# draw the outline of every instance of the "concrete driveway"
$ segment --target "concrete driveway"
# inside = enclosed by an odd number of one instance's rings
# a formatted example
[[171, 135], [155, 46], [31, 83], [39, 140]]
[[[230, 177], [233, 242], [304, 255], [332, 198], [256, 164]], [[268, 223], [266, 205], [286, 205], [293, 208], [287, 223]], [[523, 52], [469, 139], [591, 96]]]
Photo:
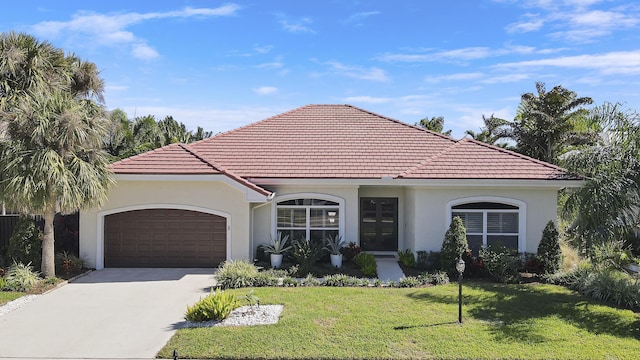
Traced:
[[34, 300], [22, 307], [0, 317], [0, 358], [81, 359], [152, 359], [181, 325], [186, 307], [208, 293], [213, 283], [214, 269], [106, 269], [93, 272]]

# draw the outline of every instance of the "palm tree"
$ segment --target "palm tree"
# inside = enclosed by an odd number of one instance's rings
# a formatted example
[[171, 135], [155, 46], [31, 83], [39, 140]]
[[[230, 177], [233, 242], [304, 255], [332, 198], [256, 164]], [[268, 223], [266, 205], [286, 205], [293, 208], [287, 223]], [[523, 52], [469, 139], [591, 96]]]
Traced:
[[55, 276], [53, 223], [56, 212], [70, 213], [87, 206], [97, 205], [105, 199], [112, 177], [108, 169], [108, 156], [102, 149], [104, 141], [106, 120], [104, 108], [92, 99], [102, 101], [103, 83], [94, 64], [82, 61], [72, 55], [65, 56], [63, 51], [55, 48], [28, 35], [12, 33], [0, 36], [0, 51], [2, 55], [0, 66], [0, 84], [2, 88], [0, 96], [0, 123], [6, 127], [5, 137], [0, 140], [0, 198], [11, 208], [26, 213], [43, 215], [44, 227], [42, 246], [42, 271], [45, 276]]
[[507, 147], [506, 143], [497, 143], [508, 135], [508, 127], [510, 124], [507, 120], [495, 117], [493, 113], [490, 117], [486, 117], [483, 113], [482, 118], [484, 125], [480, 130], [480, 132], [475, 132], [471, 130], [466, 130], [465, 134], [478, 141], [484, 142], [485, 143], [502, 147]]
[[536, 86], [537, 94], [526, 93], [521, 96], [521, 102], [518, 109], [518, 113], [507, 135], [516, 142], [516, 150], [521, 153], [540, 160], [553, 163], [557, 161], [557, 157], [564, 152], [569, 145], [584, 144], [592, 144], [597, 138], [598, 129], [582, 129], [585, 131], [577, 131], [580, 127], [578, 123], [583, 122], [588, 112], [581, 107], [593, 103], [590, 97], [577, 97], [576, 93], [558, 85], [547, 93], [544, 82], [537, 82]]
[[640, 116], [632, 111], [622, 111], [620, 104], [605, 104], [592, 110], [590, 116], [593, 121], [599, 122], [607, 129], [603, 134], [601, 143], [590, 147], [574, 150], [561, 157], [562, 165], [571, 171], [583, 175], [586, 179], [584, 187], [570, 190], [563, 209], [563, 217], [571, 222], [569, 233], [583, 250], [589, 255], [594, 243], [601, 243], [611, 239], [623, 239], [637, 225], [640, 212]]
[[438, 117], [433, 117], [430, 119], [426, 117], [422, 119], [417, 123], [415, 125], [426, 129], [432, 131], [444, 134], [444, 135], [451, 136], [452, 130], [443, 131], [444, 129], [444, 120], [445, 122], [443, 115]]

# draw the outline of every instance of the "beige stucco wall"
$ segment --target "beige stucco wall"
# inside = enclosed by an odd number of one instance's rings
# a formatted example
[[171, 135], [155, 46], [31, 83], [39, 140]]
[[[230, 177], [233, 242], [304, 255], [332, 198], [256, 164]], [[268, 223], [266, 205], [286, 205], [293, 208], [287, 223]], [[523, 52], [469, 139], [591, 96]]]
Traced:
[[227, 253], [230, 258], [237, 259], [248, 259], [252, 256], [250, 248], [250, 205], [246, 200], [244, 192], [225, 183], [214, 181], [203, 182], [197, 181], [120, 181], [109, 191], [108, 200], [100, 209], [80, 211], [80, 256], [86, 261], [88, 266], [95, 267], [101, 264], [99, 246], [102, 235], [97, 233], [104, 214], [120, 209], [135, 207], [144, 207], [151, 208], [157, 205], [170, 208], [196, 208], [205, 209], [211, 212], [228, 217], [227, 221], [229, 237]]
[[448, 219], [447, 214], [447, 203], [459, 199], [478, 196], [508, 198], [526, 203], [526, 212], [525, 251], [535, 253], [544, 228], [548, 221], [557, 221], [557, 189], [541, 189], [537, 190], [527, 189], [433, 189], [410, 188], [406, 190], [406, 197], [412, 199], [413, 204], [407, 212], [407, 222], [414, 230], [414, 239], [415, 247], [411, 250], [439, 251], [447, 228]]

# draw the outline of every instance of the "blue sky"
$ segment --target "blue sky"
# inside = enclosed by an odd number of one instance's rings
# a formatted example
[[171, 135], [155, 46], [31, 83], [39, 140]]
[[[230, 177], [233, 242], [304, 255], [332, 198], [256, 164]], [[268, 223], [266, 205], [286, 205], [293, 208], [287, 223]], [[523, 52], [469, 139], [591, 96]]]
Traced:
[[548, 90], [559, 84], [597, 102], [623, 102], [628, 107], [640, 111], [640, 4], [633, 1], [579, 0], [544, 0], [366, 1], [362, 0], [274, 1], [257, 0], [228, 2], [210, 1], [19, 1], [4, 4], [0, 17], [0, 31], [24, 31], [97, 64], [106, 83], [106, 107], [124, 109], [131, 117], [151, 114], [160, 119], [169, 114], [192, 129], [199, 125], [215, 132], [226, 131], [306, 104], [347, 103], [412, 124], [425, 117], [444, 116], [446, 128], [452, 128], [454, 137], [462, 137], [466, 129], [477, 131], [482, 124], [482, 114], [513, 119], [522, 93], [535, 91], [535, 81], [546, 82]]

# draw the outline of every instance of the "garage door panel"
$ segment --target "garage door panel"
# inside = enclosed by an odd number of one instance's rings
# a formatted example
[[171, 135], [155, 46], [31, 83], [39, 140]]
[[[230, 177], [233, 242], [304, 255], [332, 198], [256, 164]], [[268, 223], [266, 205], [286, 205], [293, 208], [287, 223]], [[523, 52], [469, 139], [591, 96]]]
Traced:
[[227, 226], [225, 217], [193, 211], [173, 209], [148, 209], [131, 211], [105, 216], [105, 267], [214, 267], [226, 259], [226, 250]]

